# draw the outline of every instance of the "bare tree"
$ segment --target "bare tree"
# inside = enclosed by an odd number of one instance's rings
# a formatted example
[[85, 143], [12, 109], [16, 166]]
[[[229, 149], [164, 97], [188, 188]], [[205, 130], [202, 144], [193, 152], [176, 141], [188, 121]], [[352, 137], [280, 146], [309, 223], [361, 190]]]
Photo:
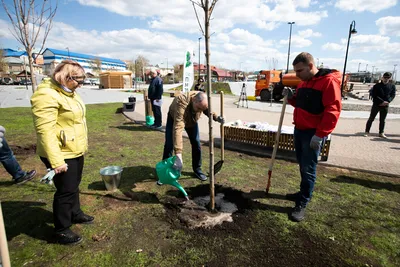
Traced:
[[[210, 22], [212, 13], [215, 6], [218, 0], [191, 0], [199, 26], [202, 33], [205, 38], [206, 55], [207, 77], [207, 94], [209, 106], [210, 115], [212, 111], [211, 98], [212, 87], [211, 82], [210, 48], [209, 44], [210, 34]], [[213, 126], [213, 120], [212, 116], [209, 116], [209, 145], [210, 161], [209, 165], [210, 184], [210, 209], [213, 210], [215, 209], [215, 205], [214, 170], [214, 149]], [[197, 8], [201, 9], [204, 13], [204, 26], [200, 21], [197, 11]]]
[[135, 60], [135, 75], [137, 78], [139, 73], [140, 74], [139, 77], [143, 77], [143, 81], [145, 81], [145, 72], [144, 68], [149, 64], [149, 60], [143, 56], [141, 55], [139, 55]]
[[2, 49], [0, 49], [0, 73], [1, 73], [5, 74], [4, 73], [8, 72], [9, 68], [4, 56], [4, 50]]
[[13, 4], [10, 8], [6, 5], [6, 1], [2, 0], [3, 6], [10, 20], [12, 27], [11, 32], [18, 42], [22, 44], [24, 47], [28, 56], [29, 65], [32, 84], [32, 91], [34, 92], [36, 88], [36, 81], [34, 75], [34, 70], [33, 66], [34, 62], [33, 55], [33, 50], [38, 39], [42, 41], [38, 54], [42, 52], [47, 38], [52, 26], [53, 19], [56, 13], [58, 2], [53, 6], [51, 0], [33, 1], [35, 0], [13, 0]]
[[102, 69], [102, 62], [100, 58], [96, 58], [90, 61], [90, 66], [92, 70], [97, 76], [101, 73]]

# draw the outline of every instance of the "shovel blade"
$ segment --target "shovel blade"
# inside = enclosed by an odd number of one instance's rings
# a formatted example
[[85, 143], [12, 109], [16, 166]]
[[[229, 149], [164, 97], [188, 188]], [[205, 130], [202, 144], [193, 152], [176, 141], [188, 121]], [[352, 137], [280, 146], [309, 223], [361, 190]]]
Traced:
[[218, 172], [219, 173], [222, 168], [224, 161], [222, 160], [218, 161], [214, 166], [214, 174], [215, 176]]

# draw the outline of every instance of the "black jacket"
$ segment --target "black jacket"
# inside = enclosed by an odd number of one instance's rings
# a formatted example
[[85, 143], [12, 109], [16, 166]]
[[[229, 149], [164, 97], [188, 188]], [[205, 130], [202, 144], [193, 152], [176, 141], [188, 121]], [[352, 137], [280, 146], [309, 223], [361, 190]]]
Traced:
[[375, 84], [372, 89], [372, 93], [373, 105], [378, 106], [384, 102], [385, 101], [389, 102], [389, 103], [395, 98], [396, 92], [396, 88], [394, 84], [390, 83], [385, 84], [381, 82], [380, 82], [376, 84]]
[[159, 76], [155, 76], [157, 77], [151, 79], [150, 84], [148, 90], [148, 98], [151, 99], [160, 99], [162, 98], [163, 90], [163, 84], [162, 80]]

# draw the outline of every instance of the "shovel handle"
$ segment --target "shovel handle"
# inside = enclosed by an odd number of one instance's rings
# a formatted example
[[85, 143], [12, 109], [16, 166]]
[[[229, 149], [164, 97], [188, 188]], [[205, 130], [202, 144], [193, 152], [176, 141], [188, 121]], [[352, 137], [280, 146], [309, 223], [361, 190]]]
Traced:
[[[220, 128], [221, 144], [221, 160], [224, 161], [224, 125], [222, 124], [220, 124]], [[222, 91], [220, 91], [220, 116], [223, 117], [224, 115], [224, 92]]]
[[9, 267], [11, 266], [10, 263], [9, 253], [7, 241], [4, 224], [3, 215], [1, 207], [1, 201], [0, 204], [0, 252], [1, 262], [3, 267]]

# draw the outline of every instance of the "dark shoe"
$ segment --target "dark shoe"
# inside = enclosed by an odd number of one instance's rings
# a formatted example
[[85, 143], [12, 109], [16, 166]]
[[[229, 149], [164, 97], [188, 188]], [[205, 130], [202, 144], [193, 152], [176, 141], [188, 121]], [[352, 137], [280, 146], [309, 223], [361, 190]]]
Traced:
[[300, 192], [295, 192], [297, 193], [290, 194], [286, 194], [285, 198], [288, 200], [293, 201], [297, 201], [300, 196]]
[[57, 242], [57, 243], [65, 245], [74, 245], [79, 243], [82, 242], [83, 238], [72, 231], [73, 230], [68, 229], [64, 231], [59, 233], [57, 233], [55, 234]]
[[23, 176], [19, 178], [14, 180], [16, 184], [22, 184], [33, 179], [35, 177], [36, 173], [36, 171], [34, 170], [32, 170], [28, 172]]
[[208, 179], [206, 175], [200, 170], [196, 171], [194, 173], [197, 178], [202, 181], [206, 181]]
[[151, 125], [151, 129], [156, 130], [161, 130], [162, 128], [161, 124], [160, 126], [153, 125], [152, 127]]
[[87, 215], [83, 213], [82, 214], [72, 220], [72, 223], [75, 224], [92, 224], [94, 220], [94, 217]]
[[291, 220], [295, 222], [299, 222], [303, 220], [305, 216], [305, 211], [306, 207], [304, 206], [295, 206], [292, 211], [289, 217]]

